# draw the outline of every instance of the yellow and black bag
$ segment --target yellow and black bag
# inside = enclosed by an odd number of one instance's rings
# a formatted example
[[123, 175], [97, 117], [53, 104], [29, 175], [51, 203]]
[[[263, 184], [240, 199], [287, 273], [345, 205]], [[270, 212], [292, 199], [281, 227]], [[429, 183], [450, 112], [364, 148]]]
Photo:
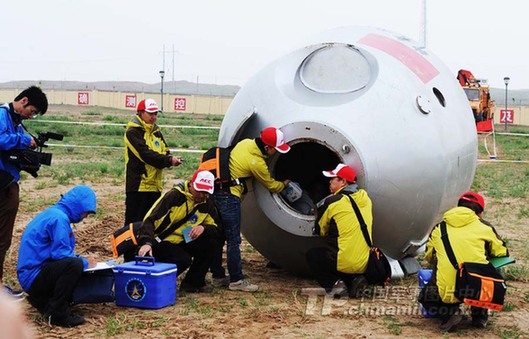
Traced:
[[469, 263], [462, 263], [459, 267], [456, 279], [456, 286], [454, 295], [465, 303], [471, 306], [496, 310], [501, 310], [503, 306], [506, 289], [505, 280], [495, 267], [491, 264]]
[[503, 306], [506, 289], [505, 281], [501, 274], [490, 262], [486, 264], [465, 262], [458, 265], [453, 251], [448, 239], [446, 224], [443, 220], [441, 224], [441, 237], [448, 257], [451, 263], [457, 271], [454, 295], [461, 301], [468, 305], [483, 308], [497, 310], [501, 310]]
[[142, 222], [140, 221], [138, 222], [130, 223], [116, 231], [111, 235], [111, 245], [114, 258], [116, 258], [125, 253], [129, 252], [134, 251], [138, 243], [137, 239]]

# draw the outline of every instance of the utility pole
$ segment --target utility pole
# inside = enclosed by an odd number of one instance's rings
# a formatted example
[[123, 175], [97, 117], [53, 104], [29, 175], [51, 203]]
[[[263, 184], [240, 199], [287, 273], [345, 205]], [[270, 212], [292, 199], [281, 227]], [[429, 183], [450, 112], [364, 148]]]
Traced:
[[174, 43], [172, 46], [173, 50], [172, 51], [172, 79], [173, 85], [174, 91], [173, 89], [173, 94], [176, 93], [175, 75], [175, 52]]

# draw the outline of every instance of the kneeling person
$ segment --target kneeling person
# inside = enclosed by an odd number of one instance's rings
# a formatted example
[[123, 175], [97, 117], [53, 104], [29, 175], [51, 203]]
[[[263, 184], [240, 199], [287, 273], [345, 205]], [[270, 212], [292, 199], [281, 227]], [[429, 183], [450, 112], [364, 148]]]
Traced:
[[[138, 252], [140, 256], [150, 255], [155, 257], [156, 261], [177, 264], [178, 275], [189, 269], [180, 286], [180, 290], [191, 292], [202, 292], [205, 285], [205, 276], [210, 266], [218, 243], [217, 239], [218, 235], [217, 231], [216, 212], [214, 201], [208, 197], [214, 192], [214, 176], [208, 171], [197, 171], [190, 180], [177, 185], [157, 200], [146, 216], [141, 227], [138, 241], [141, 246]], [[172, 232], [162, 239], [158, 235], [169, 229], [176, 226]], [[190, 240], [186, 242], [184, 233], [188, 227], [191, 227], [189, 234]]]
[[84, 269], [94, 267], [96, 263], [96, 258], [92, 256], [86, 258], [74, 253], [76, 241], [70, 223], [77, 223], [96, 211], [96, 197], [94, 192], [90, 187], [79, 185], [69, 191], [54, 205], [48, 208], [36, 216], [27, 226], [22, 235], [19, 249], [17, 271], [18, 278], [22, 287], [28, 295], [28, 300], [46, 319], [50, 324], [66, 327], [73, 327], [84, 323], [85, 319], [81, 316], [71, 312], [69, 305], [74, 289], [82, 274]]
[[315, 234], [328, 238], [328, 247], [311, 248], [306, 254], [307, 262], [319, 283], [332, 297], [340, 297], [345, 296], [356, 297], [369, 285], [363, 274], [366, 270], [370, 249], [363, 236], [360, 223], [351, 204], [350, 197], [355, 201], [359, 208], [367, 227], [369, 235], [372, 238], [372, 203], [366, 191], [359, 188], [356, 182], [356, 174], [352, 167], [339, 163], [335, 170], [329, 171], [323, 171], [323, 175], [330, 178], [329, 188], [332, 195], [326, 198], [325, 202], [318, 210], [315, 227]]

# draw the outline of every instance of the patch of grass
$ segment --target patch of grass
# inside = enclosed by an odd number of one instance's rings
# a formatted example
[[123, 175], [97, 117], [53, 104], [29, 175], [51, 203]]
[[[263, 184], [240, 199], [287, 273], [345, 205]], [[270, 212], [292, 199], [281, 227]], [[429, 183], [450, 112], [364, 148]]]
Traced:
[[[65, 119], [60, 115], [55, 115], [51, 116], [47, 114], [45, 119], [31, 120], [26, 124], [29, 130], [34, 134], [40, 131], [47, 131], [64, 134], [64, 141], [54, 141], [53, 144], [59, 144], [85, 146], [93, 146], [95, 150], [99, 146], [123, 147], [123, 136], [126, 129], [122, 126], [93, 125], [71, 124], [62, 124], [48, 121], [51, 120], [66, 120], [71, 121], [71, 119]], [[167, 143], [170, 148], [202, 149], [205, 150], [217, 144], [219, 129], [189, 128], [179, 128], [163, 127], [162, 132]], [[191, 115], [191, 116], [176, 118], [166, 118], [158, 120], [158, 125], [162, 125], [165, 120], [172, 125], [184, 125], [183, 122], [188, 126], [208, 126], [219, 127], [222, 120], [222, 116], [215, 118], [209, 118], [204, 115]], [[115, 112], [95, 113], [86, 112], [74, 120], [80, 121], [84, 117], [88, 117], [91, 119], [85, 121], [94, 122], [94, 117], [103, 122], [126, 124], [131, 118], [130, 112], [122, 113], [115, 116]]]
[[34, 187], [36, 188], [34, 189], [41, 190], [47, 187], [46, 182], [42, 181], [40, 181], [36, 183]]
[[94, 116], [98, 116], [102, 115], [102, 113], [98, 111], [92, 111], [88, 110], [90, 111], [81, 112], [81, 115]]
[[127, 325], [126, 327], [126, 331], [132, 331], [135, 329], [144, 329], [148, 327], [148, 325], [143, 321], [138, 320], [137, 318], [133, 318], [132, 321], [132, 323]]
[[524, 207], [526, 206], [521, 206], [518, 214], [518, 218], [529, 218], [529, 208]]
[[217, 307], [217, 311], [223, 313], [229, 313], [231, 312], [232, 306], [230, 305], [221, 305]]
[[113, 336], [118, 335], [123, 333], [123, 329], [120, 321], [114, 316], [115, 317], [109, 317], [107, 321], [106, 327], [106, 331], [105, 331], [107, 336]]
[[516, 265], [511, 265], [504, 267], [502, 271], [503, 275], [506, 280], [521, 281], [528, 281], [529, 279], [529, 270], [526, 266], [522, 265], [514, 264]]
[[498, 328], [497, 334], [500, 338], [507, 339], [516, 339], [521, 338], [520, 330], [517, 328], [500, 328], [499, 330]]
[[263, 306], [267, 306], [271, 304], [273, 300], [271, 295], [270, 292], [266, 291], [260, 291], [253, 294], [255, 298], [254, 306], [259, 307]]
[[248, 302], [247, 299], [243, 298], [244, 297], [241, 297], [237, 298], [237, 303], [242, 306], [244, 307], [248, 306]]
[[[527, 165], [516, 163], [485, 163], [479, 165], [472, 188], [476, 191], [486, 193], [487, 197], [496, 199], [513, 198], [526, 198], [526, 192], [529, 191], [529, 180], [519, 180], [519, 178], [525, 178], [525, 174], [527, 171]], [[512, 178], [518, 178], [515, 180]]]
[[402, 330], [401, 325], [396, 318], [392, 316], [384, 315], [383, 317], [383, 321], [386, 327], [389, 331], [390, 333], [394, 335], [398, 335], [402, 334]]
[[522, 299], [526, 302], [529, 302], [529, 291], [525, 291], [524, 294], [524, 298]]
[[253, 253], [257, 252], [254, 247], [249, 244], [244, 248], [244, 252], [249, 253]]
[[516, 306], [513, 304], [509, 302], [505, 302], [503, 306], [502, 311], [508, 312], [512, 311], [516, 309]]
[[167, 323], [168, 319], [165, 317], [161, 316], [152, 323], [152, 324], [154, 327], [158, 327], [162, 326]]

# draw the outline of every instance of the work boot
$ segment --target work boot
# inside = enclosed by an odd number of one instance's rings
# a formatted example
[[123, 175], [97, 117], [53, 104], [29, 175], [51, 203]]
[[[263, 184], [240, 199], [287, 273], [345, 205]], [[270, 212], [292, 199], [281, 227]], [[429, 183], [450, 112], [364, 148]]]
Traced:
[[486, 328], [488, 321], [488, 310], [486, 309], [475, 307], [471, 307], [472, 322], [472, 326], [476, 328]]
[[209, 286], [207, 286], [197, 287], [191, 284], [183, 282], [180, 287], [180, 292], [191, 293], [210, 293], [213, 291], [213, 287]]
[[216, 288], [224, 287], [228, 287], [230, 283], [230, 281], [229, 277], [225, 276], [226, 277], [218, 278], [213, 277], [212, 280], [212, 286]]
[[360, 275], [352, 280], [351, 287], [349, 293], [349, 297], [352, 298], [359, 298], [368, 296], [369, 288], [369, 284], [366, 278], [362, 275]]
[[70, 313], [68, 316], [62, 317], [52, 316], [54, 315], [44, 316], [47, 318], [48, 322], [51, 325], [49, 326], [54, 325], [62, 327], [74, 327], [85, 323], [85, 318], [81, 316], [74, 313]]
[[337, 299], [340, 298], [348, 296], [348, 290], [346, 285], [344, 281], [338, 279], [330, 290], [327, 290], [327, 295]]
[[463, 319], [463, 316], [461, 310], [457, 310], [456, 312], [443, 321], [439, 327], [439, 329], [443, 332], [449, 332], [455, 328]]
[[247, 280], [242, 279], [240, 280], [235, 282], [231, 282], [228, 287], [230, 289], [228, 290], [237, 291], [254, 292], [258, 290], [259, 289], [258, 285], [254, 284]]

